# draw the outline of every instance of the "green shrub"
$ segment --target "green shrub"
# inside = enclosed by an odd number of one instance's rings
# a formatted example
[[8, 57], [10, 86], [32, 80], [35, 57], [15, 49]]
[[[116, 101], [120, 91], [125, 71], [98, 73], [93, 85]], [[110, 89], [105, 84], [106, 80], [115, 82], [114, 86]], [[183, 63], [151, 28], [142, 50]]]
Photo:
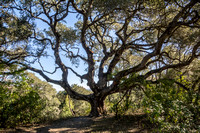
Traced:
[[32, 89], [28, 84], [26, 79], [23, 77], [21, 77], [23, 78], [16, 82], [0, 84], [0, 127], [7, 128], [14, 127], [23, 124], [29, 123], [33, 123], [39, 121], [40, 113], [40, 112], [43, 108], [43, 102], [37, 91]]
[[152, 123], [153, 123], [157, 124], [159, 132], [182, 132], [180, 133], [189, 132], [196, 132], [200, 131], [200, 126], [198, 122], [200, 119], [199, 115], [200, 109], [200, 100], [198, 97], [199, 94], [192, 90], [186, 90], [179, 86], [176, 86], [173, 81], [164, 80], [159, 83], [160, 84], [154, 85], [147, 85], [146, 93], [147, 95], [143, 100], [143, 104], [145, 111], [148, 115], [148, 117]]

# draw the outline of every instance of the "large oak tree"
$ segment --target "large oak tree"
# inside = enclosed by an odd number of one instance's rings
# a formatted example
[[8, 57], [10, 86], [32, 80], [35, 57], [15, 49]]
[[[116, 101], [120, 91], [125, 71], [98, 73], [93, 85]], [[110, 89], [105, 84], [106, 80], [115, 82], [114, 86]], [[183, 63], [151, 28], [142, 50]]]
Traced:
[[[41, 29], [31, 28], [32, 34], [25, 46], [33, 51], [28, 51], [25, 59], [19, 62], [20, 66], [40, 74], [45, 79], [49, 82], [59, 85], [64, 88], [71, 97], [76, 99], [88, 101], [91, 105], [91, 109], [90, 116], [98, 116], [105, 112], [104, 107], [104, 101], [107, 96], [114, 93], [124, 91], [136, 87], [141, 81], [149, 78], [157, 73], [163, 72], [169, 69], [180, 68], [188, 65], [200, 56], [200, 7], [200, 3], [196, 0], [172, 0], [170, 1], [160, 0], [70, 0], [10, 0], [2, 4], [1, 10], [8, 10], [9, 13], [16, 12], [20, 13], [21, 17], [25, 18], [27, 22], [31, 23], [39, 21], [47, 26], [47, 29]], [[87, 85], [89, 86], [93, 93], [88, 95], [81, 94], [73, 90], [69, 83], [69, 72], [73, 73], [83, 81], [87, 81]], [[55, 71], [50, 72], [45, 69], [40, 61], [43, 56], [53, 57], [55, 64]], [[74, 63], [83, 63], [88, 67], [84, 74], [80, 74], [70, 65]], [[74, 28], [70, 28], [65, 21], [73, 16], [77, 22]], [[62, 71], [61, 80], [57, 80], [48, 75], [58, 71]], [[31, 63], [37, 62], [41, 65], [40, 69], [31, 67]]]

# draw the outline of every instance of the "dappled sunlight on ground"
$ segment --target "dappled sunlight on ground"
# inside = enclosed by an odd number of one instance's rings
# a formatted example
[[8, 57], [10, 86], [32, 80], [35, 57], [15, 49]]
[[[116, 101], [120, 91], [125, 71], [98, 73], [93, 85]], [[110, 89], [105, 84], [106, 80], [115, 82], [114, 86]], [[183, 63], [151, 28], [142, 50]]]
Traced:
[[49, 124], [43, 125], [39, 125], [27, 127], [19, 127], [14, 130], [3, 130], [6, 132], [30, 132], [35, 133], [33, 132], [42, 133], [50, 132], [55, 133], [62, 133], [75, 132], [73, 133], [80, 132], [102, 132], [106, 133], [113, 132], [124, 132], [145, 133], [150, 132], [150, 126], [148, 126], [149, 122], [145, 120], [145, 115], [141, 114], [139, 115], [134, 115], [124, 116], [120, 118], [117, 119], [113, 116], [104, 116], [96, 118], [84, 117], [74, 117], [66, 119], [60, 120], [55, 121]]

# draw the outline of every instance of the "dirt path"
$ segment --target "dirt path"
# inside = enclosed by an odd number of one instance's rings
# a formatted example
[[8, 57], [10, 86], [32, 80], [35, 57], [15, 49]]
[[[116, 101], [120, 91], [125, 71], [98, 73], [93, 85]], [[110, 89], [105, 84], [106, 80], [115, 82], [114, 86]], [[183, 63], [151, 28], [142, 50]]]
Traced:
[[124, 132], [145, 133], [149, 132], [148, 128], [143, 128], [145, 127], [143, 123], [144, 123], [143, 118], [145, 117], [141, 116], [136, 116], [138, 117], [132, 116], [127, 116], [117, 120], [113, 117], [103, 117], [97, 118], [81, 117], [77, 117], [69, 118], [64, 120], [60, 120], [56, 121], [51, 124], [46, 125], [42, 125], [27, 127], [18, 127], [17, 129], [13, 130], [5, 130], [1, 132], [7, 132], [11, 133], [12, 132], [21, 132], [42, 133], [76, 133], [87, 132], [85, 133], [96, 132], [102, 132], [106, 133], [115, 132]]

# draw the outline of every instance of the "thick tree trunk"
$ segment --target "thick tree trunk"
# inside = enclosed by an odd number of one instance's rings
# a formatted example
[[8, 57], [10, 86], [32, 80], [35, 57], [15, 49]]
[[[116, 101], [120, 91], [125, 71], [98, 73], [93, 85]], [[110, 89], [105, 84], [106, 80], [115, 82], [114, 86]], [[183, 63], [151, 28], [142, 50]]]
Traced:
[[89, 115], [89, 117], [97, 117], [103, 115], [107, 114], [106, 113], [106, 111], [104, 107], [104, 102], [105, 98], [104, 98], [95, 97], [91, 99], [90, 102], [91, 107], [91, 111]]

